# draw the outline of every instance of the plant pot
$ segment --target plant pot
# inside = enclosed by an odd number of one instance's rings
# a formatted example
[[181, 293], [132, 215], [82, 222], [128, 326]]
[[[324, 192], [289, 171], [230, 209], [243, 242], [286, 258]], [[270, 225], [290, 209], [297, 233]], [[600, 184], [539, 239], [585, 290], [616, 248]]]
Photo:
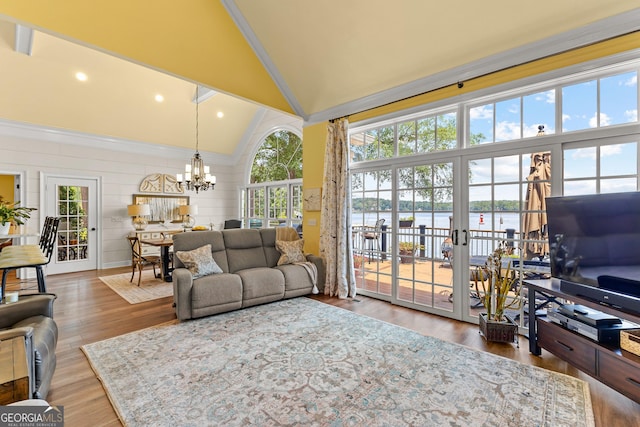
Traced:
[[412, 227], [413, 223], [413, 220], [399, 220], [399, 227], [403, 228], [407, 228]]
[[0, 235], [5, 235], [9, 234], [11, 224], [12, 223], [8, 222], [5, 224], [0, 224]]
[[510, 343], [517, 342], [516, 339], [518, 327], [508, 316], [505, 316], [507, 320], [503, 322], [498, 322], [491, 320], [487, 320], [486, 312], [479, 315], [479, 325], [480, 333], [484, 336], [487, 341], [494, 342], [505, 342]]
[[415, 261], [414, 255], [414, 251], [399, 251], [400, 262], [403, 264], [412, 263]]

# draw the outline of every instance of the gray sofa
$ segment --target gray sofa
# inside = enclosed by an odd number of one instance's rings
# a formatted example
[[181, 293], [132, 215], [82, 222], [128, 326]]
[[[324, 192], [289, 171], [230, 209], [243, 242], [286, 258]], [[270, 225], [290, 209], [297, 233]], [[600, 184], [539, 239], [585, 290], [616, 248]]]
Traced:
[[0, 341], [18, 337], [24, 338], [29, 376], [29, 393], [32, 399], [46, 399], [56, 366], [56, 356], [55, 351], [58, 338], [58, 329], [53, 317], [53, 304], [56, 298], [55, 294], [32, 294], [30, 295], [20, 295], [18, 302], [0, 305]]
[[[174, 259], [173, 283], [175, 308], [178, 319], [183, 320], [197, 318], [279, 300], [305, 295], [312, 293], [313, 283], [307, 270], [302, 265], [290, 264], [276, 266], [281, 254], [276, 248], [276, 229], [231, 229], [219, 231], [197, 231], [176, 234], [173, 238], [174, 252], [194, 250], [210, 243], [213, 258], [223, 272], [204, 276], [194, 280], [192, 274], [175, 255]], [[318, 288], [321, 292], [324, 288], [325, 268], [321, 257], [307, 254], [307, 260], [315, 264], [318, 271]]]

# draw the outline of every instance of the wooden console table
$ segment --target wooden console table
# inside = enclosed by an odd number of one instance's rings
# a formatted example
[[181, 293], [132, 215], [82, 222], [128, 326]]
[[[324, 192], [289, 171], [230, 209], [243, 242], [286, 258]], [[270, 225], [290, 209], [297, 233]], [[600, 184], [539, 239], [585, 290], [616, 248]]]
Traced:
[[29, 399], [29, 377], [25, 346], [25, 342], [22, 336], [0, 341], [0, 405], [6, 405], [17, 401]]
[[640, 404], [640, 357], [615, 347], [604, 345], [590, 339], [534, 314], [537, 308], [541, 308], [550, 303], [562, 303], [566, 300], [592, 308], [640, 324], [640, 316], [630, 314], [575, 296], [561, 292], [558, 280], [548, 279], [546, 280], [524, 280], [524, 284], [528, 289], [529, 323], [529, 344], [530, 352], [535, 355], [540, 355], [543, 348], [553, 354]]

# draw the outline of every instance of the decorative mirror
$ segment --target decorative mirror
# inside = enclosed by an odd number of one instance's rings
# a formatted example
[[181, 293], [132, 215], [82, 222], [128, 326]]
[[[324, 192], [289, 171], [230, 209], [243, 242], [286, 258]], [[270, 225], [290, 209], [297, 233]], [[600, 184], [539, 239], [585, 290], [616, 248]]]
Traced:
[[151, 213], [148, 223], [162, 223], [168, 221], [174, 223], [178, 223], [182, 221], [182, 217], [179, 213], [179, 207], [183, 205], [189, 205], [189, 196], [176, 196], [162, 195], [140, 194], [133, 194], [133, 204], [149, 204]]

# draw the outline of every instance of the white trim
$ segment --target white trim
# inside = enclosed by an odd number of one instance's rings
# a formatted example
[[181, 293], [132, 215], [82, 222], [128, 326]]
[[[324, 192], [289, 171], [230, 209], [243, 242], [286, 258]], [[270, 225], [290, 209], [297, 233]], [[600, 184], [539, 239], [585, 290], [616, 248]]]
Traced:
[[283, 77], [271, 59], [268, 53], [264, 48], [239, 9], [233, 0], [221, 0], [221, 2], [240, 31], [243, 35], [254, 52], [290, 106], [296, 114], [306, 120], [304, 111]]
[[640, 29], [640, 7], [631, 11], [604, 19], [589, 25], [475, 61], [399, 86], [355, 100], [306, 116], [299, 114], [305, 118], [305, 126], [371, 109], [467, 80], [577, 48], [636, 31]]
[[[0, 135], [22, 138], [31, 138], [51, 142], [101, 149], [105, 149], [143, 155], [148, 155], [151, 151], [156, 156], [169, 159], [182, 158], [190, 158], [193, 154], [193, 149], [168, 146], [167, 145], [136, 141], [81, 132], [14, 121], [0, 118]], [[235, 164], [238, 160], [232, 156], [209, 152], [200, 150], [202, 157], [210, 163], [219, 164]]]
[[33, 35], [34, 33], [32, 29], [28, 27], [19, 24], [15, 24], [15, 51], [26, 55], [31, 56], [33, 44]]

